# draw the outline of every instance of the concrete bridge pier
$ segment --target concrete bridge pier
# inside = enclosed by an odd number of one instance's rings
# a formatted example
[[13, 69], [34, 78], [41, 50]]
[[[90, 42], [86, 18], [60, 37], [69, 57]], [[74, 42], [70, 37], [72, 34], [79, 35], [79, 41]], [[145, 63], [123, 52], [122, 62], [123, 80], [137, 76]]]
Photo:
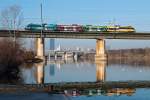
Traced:
[[97, 39], [96, 42], [96, 50], [95, 61], [103, 61], [107, 60], [107, 57], [105, 47], [105, 40], [103, 39]]
[[36, 40], [36, 58], [43, 59], [41, 60], [45, 61], [44, 50], [44, 38], [36, 38], [35, 42]]

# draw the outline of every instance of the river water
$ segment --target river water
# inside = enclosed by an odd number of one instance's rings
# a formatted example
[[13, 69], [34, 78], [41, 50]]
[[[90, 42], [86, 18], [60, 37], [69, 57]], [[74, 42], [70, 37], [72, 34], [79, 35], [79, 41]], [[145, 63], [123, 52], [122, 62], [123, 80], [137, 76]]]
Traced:
[[[34, 66], [25, 66], [21, 67], [21, 71], [20, 73], [24, 83], [27, 84], [35, 84], [48, 83], [67, 82], [87, 82], [106, 81], [122, 81], [137, 80], [139, 81], [150, 80], [150, 66], [139, 65], [119, 64], [109, 64], [105, 62], [97, 62], [99, 63], [84, 61], [76, 61], [70, 60], [68, 61], [48, 61], [46, 65], [44, 63], [36, 64], [32, 65]], [[103, 93], [98, 94], [96, 91], [95, 95], [93, 92], [91, 95], [89, 91], [86, 95], [74, 96], [70, 96], [68, 97], [72, 100], [100, 100], [98, 99], [107, 100], [149, 100], [150, 98], [150, 89], [146, 88], [143, 88], [139, 89], [130, 89], [131, 93], [127, 93], [117, 94], [118, 93], [110, 94]]]

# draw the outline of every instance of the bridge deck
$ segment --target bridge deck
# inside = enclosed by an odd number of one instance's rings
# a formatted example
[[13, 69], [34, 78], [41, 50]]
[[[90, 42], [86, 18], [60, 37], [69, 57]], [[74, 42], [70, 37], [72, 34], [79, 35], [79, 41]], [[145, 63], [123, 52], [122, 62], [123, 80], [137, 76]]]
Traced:
[[[150, 39], [150, 33], [143, 33], [139, 32], [133, 33], [120, 33], [114, 32], [110, 33], [106, 32], [55, 32], [47, 31], [43, 31], [42, 37], [45, 38], [67, 38], [82, 39]], [[16, 37], [25, 38], [37, 38], [41, 37], [41, 32], [39, 31], [34, 31], [18, 30], [0, 30], [0, 37], [14, 37], [15, 34]]]

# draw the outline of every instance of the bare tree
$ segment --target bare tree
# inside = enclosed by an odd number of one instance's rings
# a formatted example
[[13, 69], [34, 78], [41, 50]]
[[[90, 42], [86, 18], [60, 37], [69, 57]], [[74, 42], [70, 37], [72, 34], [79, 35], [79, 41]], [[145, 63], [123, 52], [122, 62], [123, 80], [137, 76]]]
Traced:
[[[15, 42], [11, 39], [0, 39], [0, 49], [1, 47], [0, 52], [0, 83], [2, 82], [6, 83], [4, 82], [8, 83], [10, 82], [12, 83], [13, 81], [17, 81], [19, 77], [18, 78], [19, 72], [19, 67], [24, 61], [24, 53], [25, 49], [21, 46], [22, 45], [18, 43], [20, 42]], [[15, 43], [15, 47], [13, 46]]]
[[11, 22], [9, 17], [9, 13], [8, 9], [5, 9], [1, 11], [1, 23], [3, 28], [7, 28], [6, 27], [10, 29], [11, 27]]
[[23, 21], [23, 14], [20, 6], [16, 5], [12, 5], [14, 6], [11, 6], [8, 8], [2, 10], [1, 13], [1, 23], [3, 28], [8, 29], [16, 29], [20, 28]]

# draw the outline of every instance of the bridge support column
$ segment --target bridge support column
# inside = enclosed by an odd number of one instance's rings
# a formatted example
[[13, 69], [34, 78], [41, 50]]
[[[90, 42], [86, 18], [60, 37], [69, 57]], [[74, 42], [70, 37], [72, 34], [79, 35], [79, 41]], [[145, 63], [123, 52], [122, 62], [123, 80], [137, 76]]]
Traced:
[[97, 82], [101, 81], [105, 81], [106, 77], [106, 61], [100, 61], [96, 63], [96, 76]]
[[97, 39], [96, 42], [96, 50], [95, 61], [103, 61], [107, 60], [107, 57], [105, 49], [105, 40], [101, 39]]
[[36, 57], [43, 60], [44, 61], [45, 60], [44, 51], [44, 38], [37, 38], [36, 41]]

